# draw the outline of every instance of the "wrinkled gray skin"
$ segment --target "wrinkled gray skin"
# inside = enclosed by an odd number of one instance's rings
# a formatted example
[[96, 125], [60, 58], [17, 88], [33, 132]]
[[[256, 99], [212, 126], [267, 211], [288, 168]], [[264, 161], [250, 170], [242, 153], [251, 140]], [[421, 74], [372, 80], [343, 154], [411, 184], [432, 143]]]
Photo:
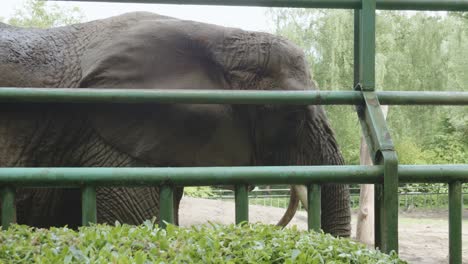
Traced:
[[[343, 165], [343, 159], [321, 106], [285, 106], [192, 105], [160, 104], [133, 105], [27, 104], [17, 105], [0, 104], [0, 167], [32, 167], [43, 166], [56, 167], [202, 166], [295, 165]], [[302, 52], [287, 40], [268, 34], [179, 20], [150, 13], [138, 12], [82, 24], [45, 30], [16, 28], [0, 24], [0, 86], [39, 87], [189, 89], [209, 89], [294, 90], [315, 89]], [[80, 194], [78, 190], [40, 189], [22, 189], [17, 194], [18, 222], [36, 226], [64, 225], [75, 226], [80, 224]], [[97, 190], [98, 221], [137, 224], [158, 214], [158, 188], [114, 188], [102, 187]], [[350, 234], [349, 192], [346, 186], [330, 184], [322, 188], [322, 222], [324, 231], [337, 235], [346, 236]], [[175, 199], [179, 205], [181, 189]]]

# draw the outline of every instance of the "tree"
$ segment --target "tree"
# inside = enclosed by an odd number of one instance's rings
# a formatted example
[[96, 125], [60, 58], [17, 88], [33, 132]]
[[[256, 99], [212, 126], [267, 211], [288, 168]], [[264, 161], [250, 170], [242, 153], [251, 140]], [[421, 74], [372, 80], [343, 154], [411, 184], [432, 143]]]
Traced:
[[[468, 49], [466, 45], [468, 41], [468, 20], [463, 12], [446, 16], [432, 16], [426, 13], [420, 13], [410, 16], [402, 12], [379, 11], [377, 16], [376, 45], [376, 90], [443, 91], [462, 91], [467, 89], [468, 77]], [[353, 11], [334, 10], [282, 9], [270, 11], [276, 27], [276, 33], [293, 41], [304, 50], [309, 61], [313, 78], [322, 90], [342, 90], [351, 89], [353, 66]], [[443, 127], [451, 123], [458, 132], [448, 139], [460, 138], [468, 131], [467, 107], [460, 107], [456, 109], [452, 107], [404, 106], [394, 106], [389, 116], [388, 123], [392, 136], [399, 149], [399, 153], [411, 153], [418, 149], [428, 150], [434, 145], [434, 136], [444, 133]], [[346, 106], [325, 106], [335, 132], [347, 164], [359, 164], [359, 138], [360, 130], [357, 119], [352, 107]], [[417, 155], [406, 155], [403, 160], [410, 164], [426, 161], [430, 163], [440, 162], [432, 153], [426, 152], [416, 161]], [[409, 147], [404, 142], [414, 142], [413, 149], [405, 150]], [[444, 122], [447, 118], [451, 122]]]
[[15, 10], [14, 16], [7, 20], [7, 23], [15, 26], [24, 27], [46, 28], [55, 27], [78, 23], [84, 20], [84, 15], [78, 7], [66, 8], [61, 7], [55, 4], [50, 4], [46, 1], [32, 0], [26, 0], [21, 8]]

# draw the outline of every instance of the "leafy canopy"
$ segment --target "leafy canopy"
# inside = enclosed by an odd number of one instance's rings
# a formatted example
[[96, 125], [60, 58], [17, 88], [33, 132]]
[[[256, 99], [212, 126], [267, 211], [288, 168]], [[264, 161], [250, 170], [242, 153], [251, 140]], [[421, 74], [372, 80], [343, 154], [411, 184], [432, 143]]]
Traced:
[[70, 7], [72, 8], [61, 7], [56, 4], [51, 4], [45, 1], [33, 0], [26, 0], [20, 9], [16, 9], [14, 15], [6, 22], [9, 24], [15, 26], [23, 27], [46, 28], [68, 25], [78, 23], [84, 20], [84, 15], [78, 7]]

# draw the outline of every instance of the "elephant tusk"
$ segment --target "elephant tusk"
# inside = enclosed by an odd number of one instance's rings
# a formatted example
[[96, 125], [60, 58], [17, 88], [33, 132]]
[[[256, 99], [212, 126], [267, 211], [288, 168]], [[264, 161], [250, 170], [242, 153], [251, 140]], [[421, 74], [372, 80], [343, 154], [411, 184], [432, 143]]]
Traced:
[[289, 202], [288, 207], [285, 213], [278, 223], [277, 222], [277, 226], [281, 226], [283, 227], [287, 226], [294, 216], [297, 210], [299, 204], [299, 200], [296, 189], [292, 186], [291, 187], [291, 193]]
[[298, 196], [302, 204], [303, 207], [307, 212], [308, 210], [307, 194], [307, 190], [306, 186], [302, 185], [295, 185], [291, 187], [294, 188], [297, 193]]

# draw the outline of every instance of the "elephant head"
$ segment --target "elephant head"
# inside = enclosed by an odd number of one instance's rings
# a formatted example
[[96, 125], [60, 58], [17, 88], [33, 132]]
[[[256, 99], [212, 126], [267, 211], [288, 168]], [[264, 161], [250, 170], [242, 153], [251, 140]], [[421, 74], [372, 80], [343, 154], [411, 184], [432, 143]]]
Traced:
[[[55, 87], [151, 89], [266, 90], [296, 90], [317, 89], [312, 81], [303, 52], [293, 44], [285, 39], [265, 33], [245, 31], [139, 12], [73, 26], [45, 31], [8, 31], [19, 39], [24, 39], [39, 46], [45, 43], [28, 39], [27, 34], [41, 35], [41, 39], [61, 39], [60, 51], [51, 56], [54, 65], [61, 64], [64, 68], [59, 79], [52, 77], [43, 82], [44, 86]], [[161, 104], [127, 105], [96, 105], [76, 106], [70, 111], [92, 129], [91, 133], [96, 139], [100, 155], [109, 152], [124, 156], [140, 166], [219, 166], [280, 165], [333, 165], [344, 164], [332, 131], [321, 106], [184, 104], [165, 103]], [[324, 231], [343, 236], [349, 235], [350, 227], [349, 193], [345, 185], [327, 184], [322, 187], [322, 221]], [[50, 73], [55, 70], [42, 65], [33, 69], [26, 65], [21, 65], [21, 71], [37, 72], [38, 68]], [[116, 192], [114, 196], [102, 195], [103, 203], [120, 193]], [[48, 54], [54, 54], [54, 47], [43, 47]], [[109, 166], [106, 158], [95, 166]], [[125, 199], [141, 199], [137, 193], [133, 197], [127, 195]], [[105, 206], [101, 209], [111, 211], [115, 209]], [[148, 210], [154, 214], [155, 204]], [[41, 79], [30, 82], [40, 83]], [[124, 206], [118, 203], [114, 206]]]

